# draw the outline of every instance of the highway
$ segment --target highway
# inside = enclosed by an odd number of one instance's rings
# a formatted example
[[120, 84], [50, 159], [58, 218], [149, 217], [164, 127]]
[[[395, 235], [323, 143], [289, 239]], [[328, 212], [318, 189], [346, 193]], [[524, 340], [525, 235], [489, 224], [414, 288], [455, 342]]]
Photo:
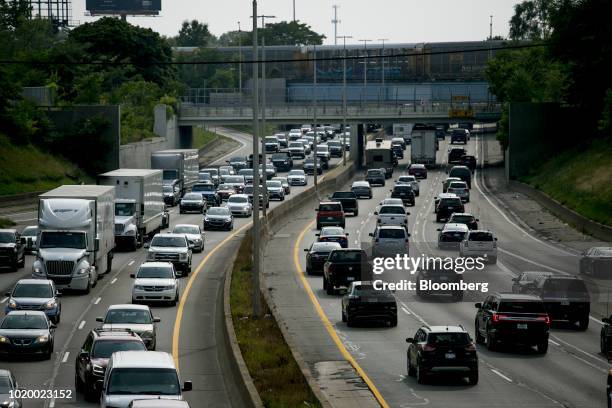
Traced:
[[[192, 272], [188, 277], [180, 279], [181, 301], [177, 307], [152, 306], [154, 315], [162, 319], [157, 326], [157, 351], [172, 352], [179, 369], [182, 380], [193, 380], [193, 391], [185, 393], [187, 400], [195, 407], [205, 406], [218, 407], [244, 406], [234, 392], [232, 379], [225, 374], [226, 350], [222, 349], [218, 339], [220, 328], [215, 321], [222, 309], [221, 293], [227, 260], [237, 249], [244, 231], [251, 222], [251, 218], [235, 218], [234, 230], [230, 232], [206, 231], [205, 251], [198, 254], [194, 252]], [[110, 304], [130, 303], [132, 283], [130, 276], [146, 258], [146, 250], [142, 248], [134, 252], [116, 252], [111, 273], [103, 277], [89, 295], [67, 294], [61, 298], [62, 306], [62, 318], [55, 333], [54, 356], [50, 361], [31, 360], [17, 361], [1, 361], [0, 367], [10, 369], [23, 389], [39, 389], [72, 390], [72, 398], [65, 400], [26, 400], [24, 407], [86, 407], [99, 405], [84, 401], [82, 394], [74, 394], [75, 359], [87, 334], [99, 325], [94, 319], [98, 316], [103, 316]], [[251, 151], [251, 136], [240, 132], [224, 129], [223, 134], [240, 142], [240, 148], [217, 160], [216, 165], [225, 164], [225, 160], [234, 155], [248, 155]], [[11, 289], [18, 279], [30, 276], [33, 257], [27, 256], [26, 267], [14, 273], [1, 273], [0, 278], [0, 287], [3, 293]], [[171, 209], [171, 228], [177, 223], [189, 223], [202, 225], [202, 214], [178, 214], [178, 206]], [[305, 187], [292, 187], [288, 200], [294, 197]], [[3, 295], [1, 305], [3, 309], [7, 299]], [[272, 201], [269, 208], [274, 208], [279, 202]], [[308, 176], [308, 184], [312, 184], [312, 177]], [[299, 161], [295, 168], [302, 167]], [[337, 163], [339, 159], [333, 159], [332, 163]]]
[[[322, 277], [306, 276], [306, 284], [310, 286], [323, 312], [341, 341], [339, 346], [347, 349], [380, 393], [382, 404], [391, 407], [531, 407], [564, 407], [589, 408], [605, 406], [605, 382], [609, 364], [599, 352], [599, 332], [601, 325], [598, 315], [592, 315], [588, 331], [577, 331], [572, 328], [552, 326], [548, 354], [540, 355], [533, 350], [504, 350], [492, 352], [478, 345], [480, 380], [477, 386], [471, 386], [462, 381], [441, 381], [422, 386], [406, 374], [406, 337], [412, 337], [421, 325], [463, 325], [474, 336], [475, 303], [484, 300], [486, 293], [467, 292], [464, 301], [456, 303], [446, 298], [419, 300], [414, 292], [397, 291], [399, 325], [394, 328], [369, 325], [348, 328], [341, 320], [341, 296], [328, 296], [322, 289]], [[497, 265], [489, 265], [482, 271], [467, 272], [463, 278], [470, 282], [489, 282], [489, 291], [510, 291], [513, 277], [523, 270], [544, 270], [559, 274], [578, 274], [576, 251], [559, 248], [530, 235], [504, 212], [494, 198], [488, 195], [478, 172], [466, 210], [480, 219], [479, 227], [493, 231], [498, 238], [499, 256]], [[441, 192], [441, 183], [446, 177], [445, 171], [429, 170], [429, 178], [420, 182], [420, 194], [414, 207], [408, 207], [411, 238], [411, 257], [419, 254], [449, 256], [458, 256], [458, 251], [441, 251], [436, 248], [438, 223], [433, 212], [433, 198]], [[313, 205], [306, 205], [276, 234], [293, 237], [294, 253], [274, 253], [279, 257], [284, 256], [287, 263], [295, 264], [294, 273], [301, 276], [305, 269], [305, 254], [303, 250], [316, 240]], [[373, 212], [380, 201], [388, 195], [391, 184], [389, 179], [386, 187], [375, 187], [373, 200], [359, 200], [359, 217], [347, 217], [346, 227], [352, 245], [366, 247], [376, 222]], [[480, 137], [472, 137], [467, 147], [468, 153], [475, 154], [479, 161], [487, 160]], [[406, 273], [394, 270], [381, 275], [385, 281], [395, 282], [407, 278]], [[448, 145], [447, 141], [440, 144], [438, 163], [444, 162]], [[403, 159], [393, 175], [393, 179], [404, 173], [408, 159]], [[406, 158], [411, 154], [408, 146]], [[268, 248], [273, 254], [276, 248]], [[297, 332], [296, 336], [307, 335]]]

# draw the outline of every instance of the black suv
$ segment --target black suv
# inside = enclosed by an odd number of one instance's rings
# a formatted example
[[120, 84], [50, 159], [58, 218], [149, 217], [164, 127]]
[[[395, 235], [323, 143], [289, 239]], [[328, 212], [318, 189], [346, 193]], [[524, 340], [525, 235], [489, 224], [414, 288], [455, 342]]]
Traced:
[[0, 229], [0, 267], [10, 267], [12, 271], [17, 271], [17, 269], [25, 266], [25, 245], [21, 242], [20, 235], [16, 229]]
[[339, 202], [342, 204], [343, 211], [346, 213], [352, 213], [354, 217], [359, 215], [358, 207], [358, 203], [357, 196], [353, 191], [341, 191], [339, 192], [335, 192], [329, 196], [330, 201]]
[[413, 338], [405, 338], [408, 344], [407, 355], [407, 370], [409, 376], [416, 376], [418, 383], [422, 384], [426, 382], [428, 376], [438, 373], [451, 373], [468, 378], [470, 384], [474, 385], [478, 383], [478, 359], [476, 349], [467, 331], [461, 326], [421, 326]]
[[[441, 268], [436, 265], [431, 265], [431, 266], [419, 269], [416, 274], [416, 294], [419, 298], [424, 299], [431, 296], [450, 295], [453, 301], [462, 301], [464, 297], [464, 292], [460, 289], [453, 289], [449, 284], [460, 284], [462, 280], [463, 275], [456, 272], [452, 269]], [[437, 283], [440, 284], [448, 285], [448, 289], [440, 289], [432, 290], [427, 287]], [[421, 284], [423, 282], [427, 284], [427, 286]]]
[[602, 354], [604, 354], [609, 361], [612, 360], [612, 316], [602, 319], [603, 325], [600, 332], [600, 349]]
[[551, 322], [541, 299], [535, 296], [528, 295], [501, 293], [495, 293], [487, 297], [484, 303], [476, 303], [475, 306], [478, 310], [475, 319], [475, 339], [477, 343], [484, 343], [489, 350], [493, 350], [501, 343], [507, 343], [520, 344], [528, 346], [536, 346], [539, 353], [543, 354], [547, 352], [548, 346], [549, 331]]
[[544, 303], [545, 309], [550, 318], [554, 322], [562, 322], [572, 324], [578, 324], [579, 330], [586, 330], [589, 324], [590, 304], [590, 296], [584, 281], [576, 277], [570, 276], [548, 276], [544, 275], [537, 279], [531, 293], [541, 298]]
[[408, 205], [413, 206], [415, 205], [415, 195], [411, 185], [406, 185], [403, 184], [394, 186], [394, 188], [390, 190], [391, 194], [391, 198], [397, 198], [401, 199], [404, 205]]
[[357, 281], [352, 283], [347, 292], [342, 299], [342, 321], [347, 323], [347, 326], [352, 326], [358, 320], [367, 321], [379, 321], [388, 322], [391, 327], [397, 326], [397, 303], [394, 295], [389, 290], [375, 289], [372, 283], [368, 281]]
[[348, 288], [352, 282], [365, 280], [369, 282], [372, 268], [364, 249], [357, 248], [337, 249], [331, 251], [323, 267], [323, 288], [329, 296], [336, 293], [336, 288], [344, 287]]
[[448, 152], [448, 164], [460, 164], [461, 162], [461, 158], [466, 155], [466, 151], [464, 148], [460, 147], [451, 147]]
[[93, 401], [97, 396], [95, 385], [98, 380], [103, 380], [106, 368], [112, 353], [119, 351], [146, 351], [147, 349], [142, 339], [136, 334], [129, 330], [112, 330], [94, 329], [88, 335], [76, 358], [75, 367], [75, 389], [79, 392], [84, 392], [86, 400]]
[[369, 182], [371, 186], [372, 185], [380, 185], [385, 186], [385, 184], [386, 176], [384, 171], [380, 169], [369, 169], [371, 170], [367, 170], [365, 180]]
[[288, 153], [276, 153], [271, 156], [271, 161], [275, 168], [280, 172], [286, 172], [290, 171], [293, 167], [293, 161], [291, 157]]
[[440, 200], [436, 208], [436, 221], [440, 222], [443, 220], [448, 220], [453, 213], [463, 213], [465, 210], [464, 204], [459, 197], [445, 197]]

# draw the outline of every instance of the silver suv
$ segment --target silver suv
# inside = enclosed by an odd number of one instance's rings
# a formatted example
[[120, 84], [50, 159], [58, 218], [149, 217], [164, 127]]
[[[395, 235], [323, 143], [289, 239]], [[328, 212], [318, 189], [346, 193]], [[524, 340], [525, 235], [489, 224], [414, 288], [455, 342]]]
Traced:
[[380, 226], [375, 229], [374, 233], [369, 234], [372, 238], [372, 257], [387, 256], [392, 256], [398, 254], [409, 254], [409, 239], [410, 235], [403, 226]]
[[183, 276], [187, 276], [191, 272], [193, 244], [189, 244], [185, 234], [165, 233], [155, 235], [149, 244], [145, 244], [145, 248], [148, 248], [147, 261], [172, 262], [177, 270], [181, 270]]

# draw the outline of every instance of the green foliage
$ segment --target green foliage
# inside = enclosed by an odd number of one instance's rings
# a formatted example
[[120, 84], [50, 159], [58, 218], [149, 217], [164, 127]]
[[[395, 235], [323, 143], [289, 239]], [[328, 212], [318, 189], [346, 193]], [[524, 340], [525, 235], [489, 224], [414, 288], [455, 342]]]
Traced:
[[509, 35], [512, 40], [534, 40], [547, 39], [550, 34], [550, 18], [552, 14], [557, 6], [557, 0], [527, 0], [514, 6], [515, 13], [510, 21], [510, 31]]
[[16, 223], [9, 219], [0, 217], [0, 228], [2, 228], [3, 229], [12, 227], [16, 225]]
[[216, 133], [198, 126], [193, 126], [193, 139], [192, 148], [201, 149], [219, 137], [220, 136]]
[[174, 40], [177, 46], [182, 46], [203, 47], [208, 45], [214, 40], [214, 36], [210, 32], [207, 24], [195, 20], [189, 21], [185, 21], [183, 22], [178, 35]]
[[17, 28], [25, 22], [29, 17], [31, 8], [29, 0], [0, 0], [0, 30], [12, 30]]
[[604, 100], [604, 108], [602, 113], [602, 117], [599, 122], [599, 130], [600, 130], [607, 134], [607, 136], [612, 136], [612, 89], [607, 89], [606, 96]]
[[[268, 23], [264, 29], [258, 29], [259, 42], [264, 37], [266, 45], [321, 45], [326, 36], [313, 31], [311, 27], [307, 24], [294, 21], [282, 21], [277, 23]], [[239, 46], [238, 39], [241, 39], [241, 45], [245, 46], [252, 45], [252, 32], [246, 31], [241, 31], [240, 35], [237, 31], [231, 31], [224, 34], [219, 37], [219, 44], [230, 46]]]
[[153, 130], [154, 118], [154, 106], [159, 103], [162, 97], [161, 90], [157, 84], [151, 82], [141, 81], [134, 81], [125, 83], [111, 95], [111, 102], [121, 102], [121, 140], [122, 144], [134, 142], [155, 137]]

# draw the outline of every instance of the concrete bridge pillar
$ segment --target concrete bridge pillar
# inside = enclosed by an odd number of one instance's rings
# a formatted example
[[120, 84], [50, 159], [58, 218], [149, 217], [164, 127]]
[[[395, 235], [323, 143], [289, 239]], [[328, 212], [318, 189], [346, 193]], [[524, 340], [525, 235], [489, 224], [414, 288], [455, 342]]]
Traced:
[[362, 169], [364, 165], [364, 161], [366, 138], [366, 128], [365, 124], [363, 124], [352, 122], [354, 123], [349, 123], [350, 127], [350, 155], [356, 165], [358, 169]]

